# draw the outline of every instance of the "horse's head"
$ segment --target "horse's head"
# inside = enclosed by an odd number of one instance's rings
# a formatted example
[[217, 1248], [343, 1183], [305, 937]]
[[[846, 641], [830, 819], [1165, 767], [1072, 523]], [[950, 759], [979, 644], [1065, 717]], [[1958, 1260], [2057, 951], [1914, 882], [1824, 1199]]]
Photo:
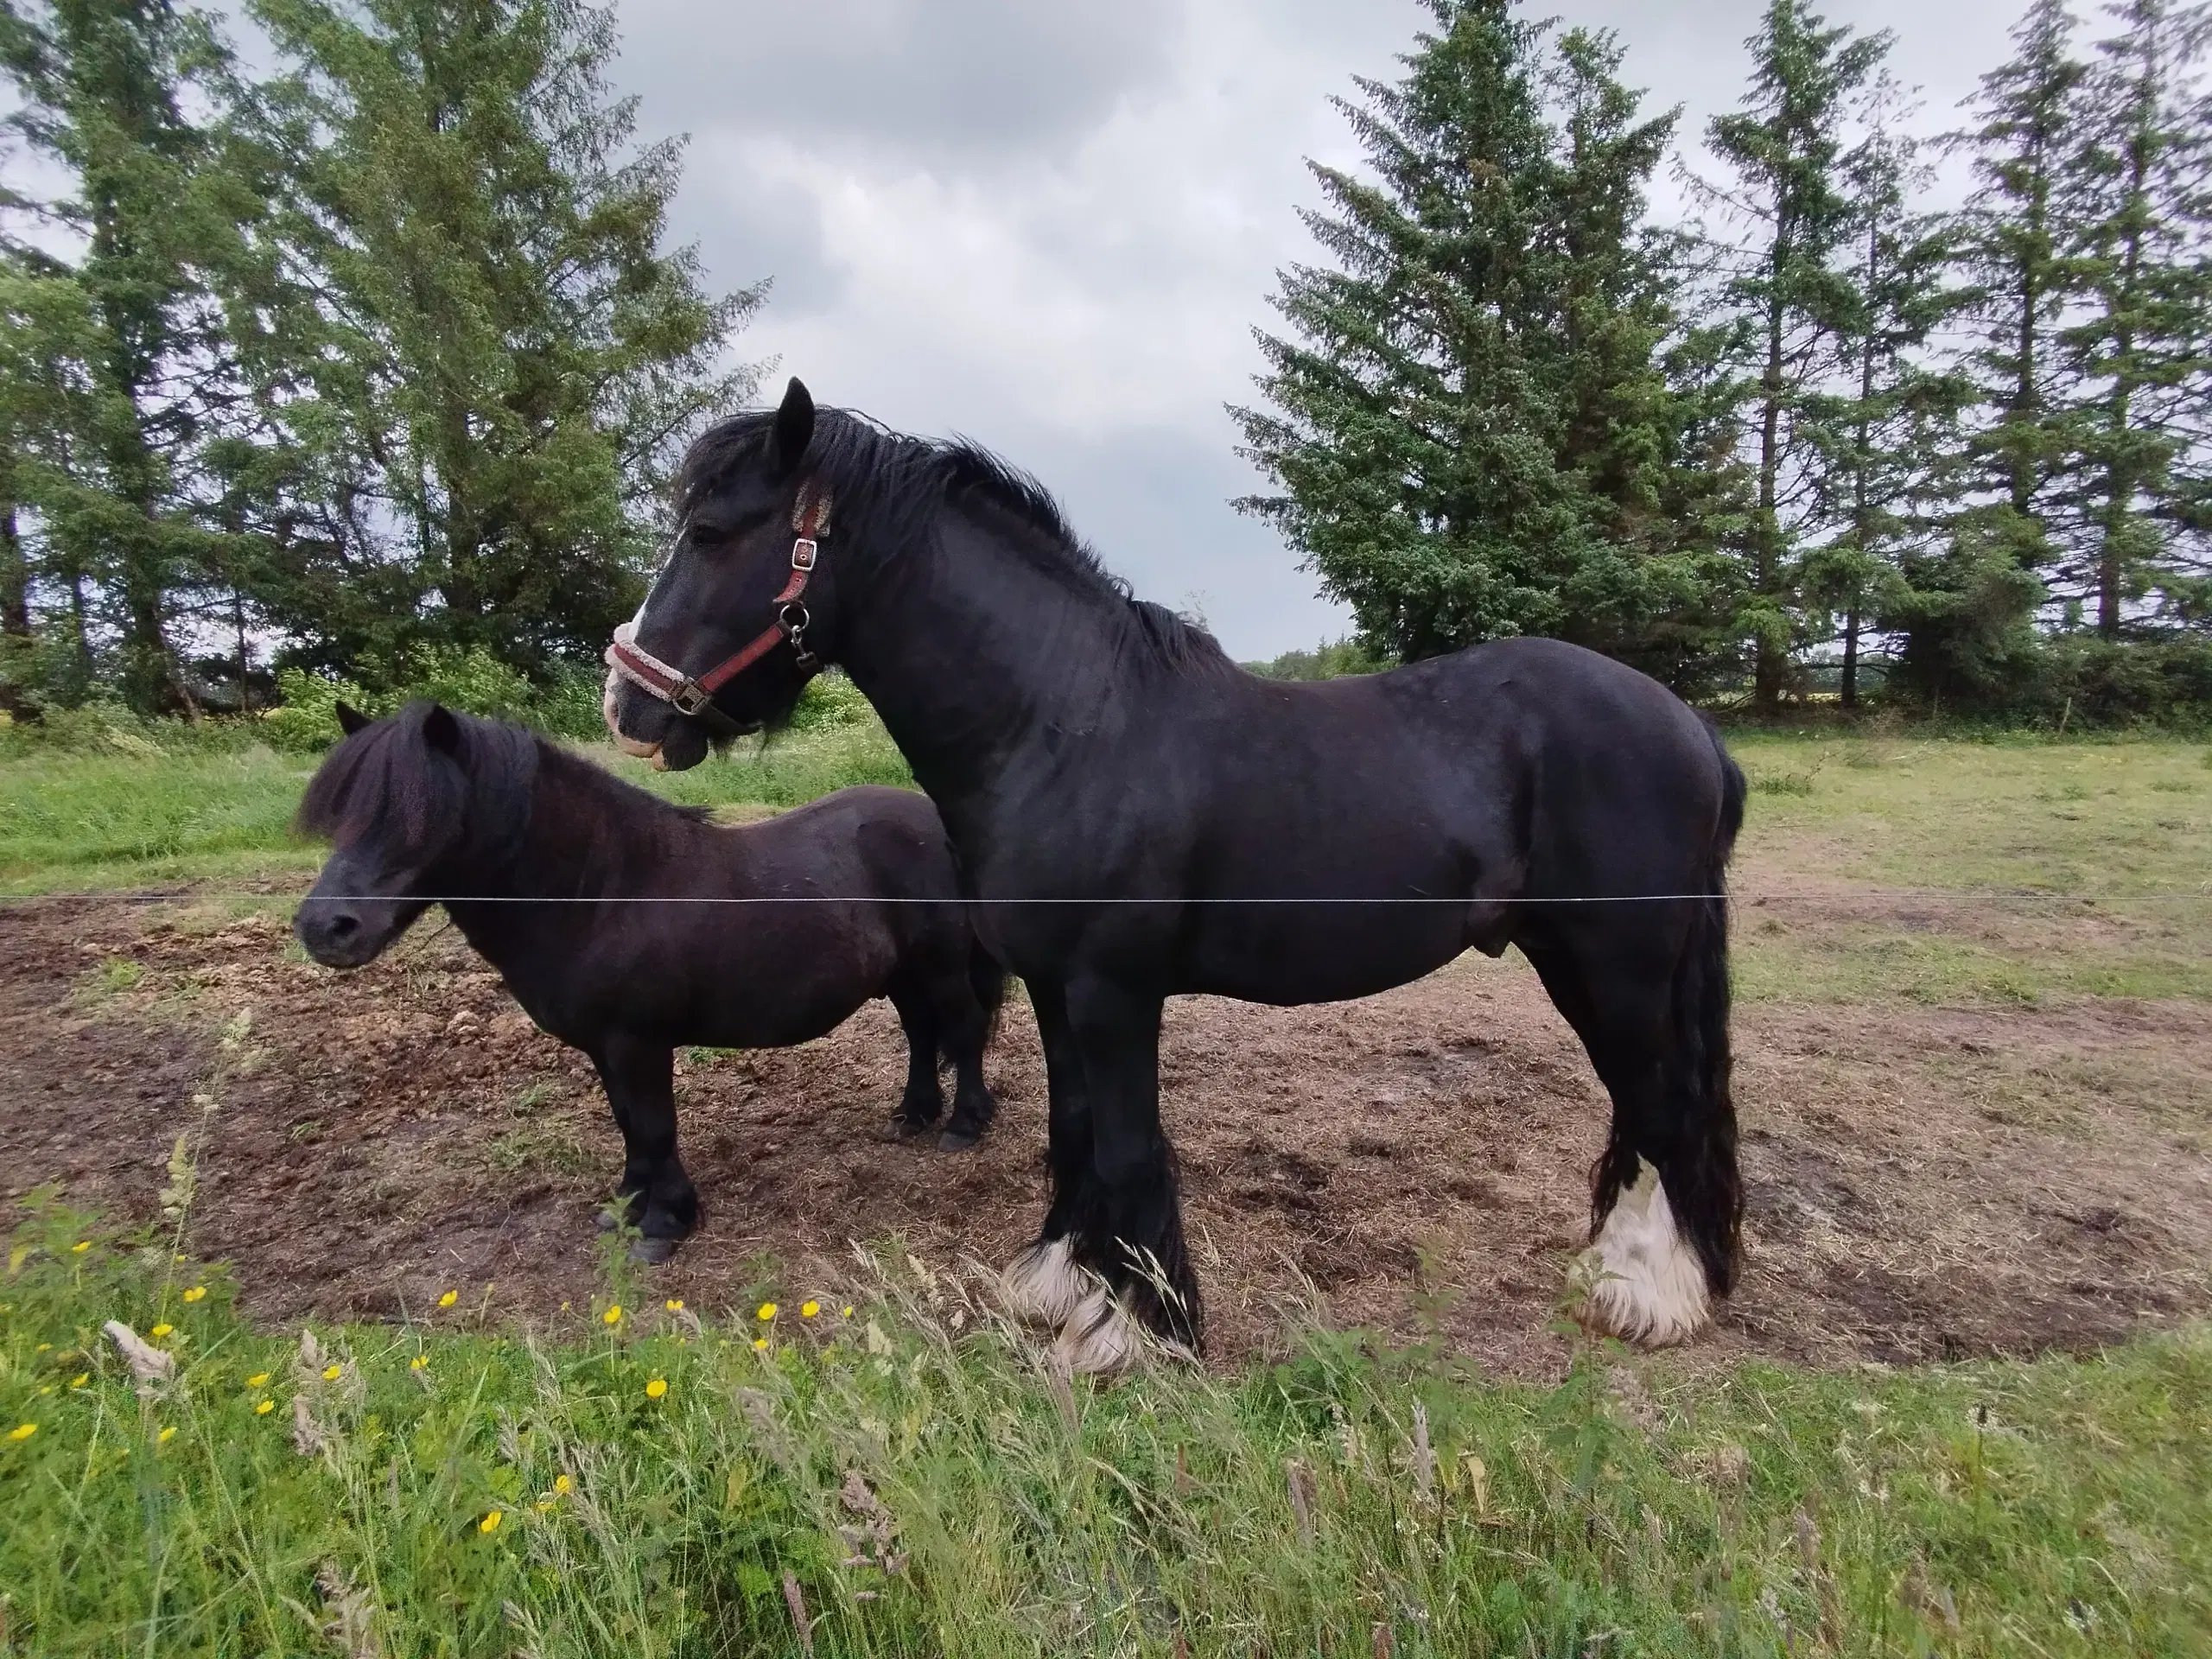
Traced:
[[297, 817], [301, 832], [331, 839], [334, 849], [296, 914], [296, 932], [309, 955], [326, 966], [355, 969], [374, 960], [435, 900], [482, 878], [475, 866], [511, 849], [525, 822], [536, 758], [535, 741], [524, 731], [457, 715], [435, 702], [416, 702], [389, 719], [372, 721], [341, 702], [337, 713], [346, 736], [310, 780]]
[[830, 498], [806, 476], [805, 460], [815, 430], [815, 407], [805, 386], [794, 378], [773, 417], [744, 416], [707, 433], [687, 456], [677, 485], [678, 529], [673, 549], [636, 617], [617, 632], [603, 702], [606, 721], [619, 747], [667, 769], [684, 770], [706, 757], [713, 725], [740, 734], [758, 730], [789, 713], [835, 637], [833, 557], [815, 569], [816, 541], [830, 533]]

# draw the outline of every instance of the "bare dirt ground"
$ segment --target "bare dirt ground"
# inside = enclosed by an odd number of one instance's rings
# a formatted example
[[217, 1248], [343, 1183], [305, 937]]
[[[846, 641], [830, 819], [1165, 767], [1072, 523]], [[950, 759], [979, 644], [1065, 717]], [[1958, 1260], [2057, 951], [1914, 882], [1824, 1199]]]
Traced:
[[[57, 898], [0, 912], [0, 1195], [56, 1185], [70, 1202], [128, 1222], [153, 1216], [174, 1137], [198, 1126], [224, 1020], [251, 1013], [244, 1070], [221, 1081], [207, 1132], [191, 1242], [233, 1262], [249, 1308], [263, 1318], [398, 1316], [454, 1287], [498, 1316], [553, 1319], [601, 1287], [593, 1216], [619, 1169], [619, 1144], [587, 1064], [531, 1027], [455, 935], [425, 925], [381, 964], [341, 977], [290, 953], [278, 897], [255, 913], [183, 893], [158, 901]], [[1738, 1090], [1750, 1204], [1747, 1279], [1699, 1360], [1758, 1353], [1807, 1363], [1892, 1362], [2084, 1347], [2212, 1310], [2212, 1035], [2201, 1005], [2081, 999], [2018, 1008], [1761, 1003], [1738, 1013]], [[1566, 1350], [1548, 1331], [1566, 1260], [1584, 1240], [1586, 1170], [1604, 1133], [1603, 1097], [1578, 1048], [1524, 965], [1469, 958], [1421, 982], [1360, 1003], [1284, 1011], [1198, 998], [1171, 1004], [1164, 1055], [1165, 1116], [1179, 1147], [1218, 1361], [1267, 1351], [1312, 1298], [1332, 1322], [1436, 1338], [1506, 1376], [1554, 1372]], [[874, 1004], [839, 1033], [804, 1048], [686, 1062], [678, 1078], [685, 1158], [709, 1207], [706, 1227], [650, 1284], [699, 1308], [738, 1305], [767, 1287], [795, 1296], [852, 1242], [901, 1238], [925, 1259], [1005, 1259], [1041, 1215], [1045, 1082], [1033, 1024], [1016, 1001], [989, 1067], [1003, 1115], [981, 1152], [951, 1155], [885, 1139], [905, 1054], [888, 1007]]]

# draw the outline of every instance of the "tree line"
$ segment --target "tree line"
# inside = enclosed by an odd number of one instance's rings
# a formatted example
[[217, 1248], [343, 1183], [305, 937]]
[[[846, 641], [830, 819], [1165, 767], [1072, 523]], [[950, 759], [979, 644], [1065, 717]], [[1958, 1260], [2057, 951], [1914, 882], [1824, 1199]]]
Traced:
[[[1892, 38], [1830, 23], [1798, 0], [1770, 0], [1748, 46], [1750, 80], [1736, 106], [1709, 122], [1697, 162], [1675, 162], [1681, 223], [1654, 215], [1654, 181], [1678, 145], [1679, 111], [1648, 111], [1612, 35], [1526, 21], [1507, 0], [1428, 0], [1434, 18], [1395, 82], [1363, 80], [1340, 105], [1365, 151], [1362, 171], [1313, 168], [1325, 205], [1306, 216], [1325, 259], [1282, 271], [1258, 406], [1233, 410], [1273, 491], [1239, 504], [1273, 524], [1353, 615], [1366, 654], [1408, 658], [1511, 633], [1565, 636], [1633, 662], [1694, 697], [1733, 693], [1770, 715], [1819, 681], [1853, 707], [1874, 688], [1909, 704], [2021, 713], [2082, 699], [2125, 715], [2212, 708], [2212, 112], [2199, 86], [2208, 13], [2170, 0], [2119, 0], [2088, 28], [2060, 0], [2035, 0], [1953, 131], [1931, 133], [1888, 67]], [[1944, 165], [1967, 187], [1957, 207], [1929, 205]]]
[[[1888, 70], [1891, 42], [1773, 0], [1749, 43], [1746, 90], [1672, 175], [1678, 210], [1652, 205], [1688, 135], [1630, 85], [1616, 38], [1530, 21], [1509, 0], [1427, 0], [1433, 17], [1395, 80], [1361, 80], [1341, 104], [1366, 156], [1357, 172], [1318, 166], [1317, 262], [1282, 271], [1255, 406], [1234, 411], [1270, 489], [1238, 505], [1268, 520], [1355, 618], [1357, 639], [1293, 672], [1402, 661], [1511, 633], [1571, 638], [1637, 664], [1694, 698], [1738, 696], [1769, 715], [1810, 690], [1996, 714], [2212, 712], [2212, 123], [2198, 78], [2209, 25], [2201, 4], [2123, 0], [2089, 20], [2035, 0], [1953, 131], [1937, 131]], [[613, 13], [589, 0], [249, 0], [227, 23], [175, 0], [0, 0], [7, 182], [0, 190], [0, 707], [22, 714], [99, 697], [161, 713], [265, 702], [271, 661], [367, 687], [571, 679], [633, 605], [655, 555], [664, 485], [686, 438], [753, 389], [731, 345], [766, 285], [715, 295], [691, 251], [667, 245], [680, 149], [635, 143], [635, 105], [610, 92]]]
[[634, 604], [653, 556], [659, 492], [687, 436], [751, 390], [724, 350], [763, 290], [710, 296], [693, 253], [664, 246], [679, 148], [633, 144], [634, 104], [608, 92], [613, 15], [583, 0], [254, 0], [244, 10], [261, 69], [251, 75], [211, 15], [159, 0], [0, 0], [0, 67], [14, 92], [0, 246], [0, 696], [19, 713], [101, 695], [153, 713], [250, 701], [269, 640], [293, 664], [385, 685], [417, 681], [437, 663], [494, 663], [541, 679], [590, 654]]

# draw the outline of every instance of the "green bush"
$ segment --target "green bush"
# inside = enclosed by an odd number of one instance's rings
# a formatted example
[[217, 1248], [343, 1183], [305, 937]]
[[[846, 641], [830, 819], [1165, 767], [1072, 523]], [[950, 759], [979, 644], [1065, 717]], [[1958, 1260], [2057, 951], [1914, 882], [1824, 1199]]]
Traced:
[[552, 683], [541, 687], [482, 648], [433, 647], [416, 654], [407, 674], [391, 691], [375, 692], [348, 678], [287, 667], [276, 672], [281, 704], [259, 716], [259, 725], [273, 746], [293, 753], [311, 752], [329, 747], [341, 735], [334, 709], [340, 700], [372, 716], [389, 715], [416, 698], [431, 698], [457, 711], [525, 723], [556, 736], [594, 739], [601, 730], [600, 676], [582, 667], [564, 671]]
[[809, 733], [870, 724], [875, 720], [874, 710], [856, 686], [842, 673], [833, 670], [818, 675], [807, 683], [786, 723], [792, 732]]

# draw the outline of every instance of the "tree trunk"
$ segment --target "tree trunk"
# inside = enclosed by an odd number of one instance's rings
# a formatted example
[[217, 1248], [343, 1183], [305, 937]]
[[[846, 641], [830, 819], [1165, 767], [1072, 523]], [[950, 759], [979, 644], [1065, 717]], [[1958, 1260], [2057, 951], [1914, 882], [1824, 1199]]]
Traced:
[[1859, 612], [1855, 602], [1847, 613], [1844, 639], [1844, 652], [1840, 686], [1840, 706], [1846, 712], [1855, 712], [1858, 707], [1857, 678], [1860, 625]]
[[[1777, 500], [1783, 386], [1784, 318], [1778, 296], [1769, 300], [1767, 360], [1764, 379], [1754, 573], [1756, 590], [1763, 596], [1776, 597], [1779, 594], [1781, 555]], [[1754, 670], [1754, 707], [1762, 716], [1777, 715], [1787, 669], [1787, 651], [1764, 631], [1757, 643]], [[1775, 270], [1782, 266], [1778, 242]]]

